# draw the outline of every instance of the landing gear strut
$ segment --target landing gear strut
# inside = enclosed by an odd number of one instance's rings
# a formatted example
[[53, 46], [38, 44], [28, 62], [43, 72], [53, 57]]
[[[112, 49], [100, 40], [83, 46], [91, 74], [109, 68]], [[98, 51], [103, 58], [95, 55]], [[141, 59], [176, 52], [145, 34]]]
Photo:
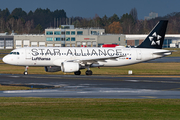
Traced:
[[81, 71], [77, 71], [73, 73], [76, 75], [81, 75]]
[[28, 71], [27, 73], [28, 69], [28, 65], [27, 67], [26, 65], [24, 75], [28, 75]]

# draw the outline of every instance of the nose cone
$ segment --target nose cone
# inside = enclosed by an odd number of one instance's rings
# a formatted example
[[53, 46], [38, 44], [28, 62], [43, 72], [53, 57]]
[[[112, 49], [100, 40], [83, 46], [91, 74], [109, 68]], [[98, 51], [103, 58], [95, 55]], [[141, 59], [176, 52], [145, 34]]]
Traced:
[[4, 56], [2, 60], [4, 63], [8, 63], [8, 57], [6, 56], [5, 57]]
[[13, 57], [8, 55], [4, 56], [6, 57], [3, 57], [2, 61], [7, 64], [14, 64]]

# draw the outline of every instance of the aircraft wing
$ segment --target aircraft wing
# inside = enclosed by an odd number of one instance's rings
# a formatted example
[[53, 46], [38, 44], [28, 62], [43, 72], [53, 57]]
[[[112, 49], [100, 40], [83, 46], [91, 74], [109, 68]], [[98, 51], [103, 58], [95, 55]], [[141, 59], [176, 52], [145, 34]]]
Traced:
[[106, 60], [112, 60], [117, 61], [116, 58], [123, 57], [125, 56], [123, 55], [121, 56], [114, 56], [102, 57], [96, 58], [98, 57], [94, 58], [89, 58], [83, 59], [69, 60], [65, 61], [68, 62], [76, 62], [82, 65], [90, 65], [94, 63], [95, 63], [99, 62], [97, 61], [106, 62]]

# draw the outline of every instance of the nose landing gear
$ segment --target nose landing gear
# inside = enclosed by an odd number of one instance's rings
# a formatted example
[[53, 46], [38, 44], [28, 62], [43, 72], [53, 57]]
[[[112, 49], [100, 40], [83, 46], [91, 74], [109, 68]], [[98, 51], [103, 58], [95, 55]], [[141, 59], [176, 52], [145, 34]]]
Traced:
[[28, 66], [25, 67], [24, 75], [28, 75]]

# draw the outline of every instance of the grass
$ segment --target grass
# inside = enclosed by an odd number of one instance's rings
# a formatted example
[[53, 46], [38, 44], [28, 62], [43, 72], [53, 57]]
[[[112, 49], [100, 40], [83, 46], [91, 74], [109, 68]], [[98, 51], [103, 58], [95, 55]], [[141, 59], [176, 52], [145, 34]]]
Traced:
[[6, 53], [4, 54], [0, 54], [0, 58], [3, 58], [5, 55], [9, 54], [12, 50], [8, 50], [10, 49], [6, 50], [0, 50], [0, 53]]
[[166, 48], [166, 50], [174, 50], [176, 52], [172, 52], [172, 54], [166, 57], [180, 57], [180, 48]]
[[0, 53], [9, 53], [13, 50], [11, 49], [2, 49], [1, 48]]
[[[128, 70], [132, 70], [133, 71], [133, 75], [179, 75], [180, 73], [180, 63], [138, 63], [140, 64], [128, 65], [130, 66], [114, 67], [101, 67], [100, 69], [96, 68], [91, 68], [92, 72], [93, 70], [93, 75], [126, 75], [128, 74]], [[22, 66], [15, 66], [4, 64], [0, 64], [0, 73], [3, 74], [3, 73], [8, 74], [23, 74], [25, 68]], [[44, 67], [29, 67], [28, 72], [30, 74], [64, 74], [64, 73], [60, 71], [58, 72], [45, 72]], [[86, 70], [86, 69], [82, 70], [81, 71], [82, 75], [84, 75]], [[67, 73], [67, 75], [73, 75], [73, 73]]]
[[5, 85], [0, 85], [0, 91], [9, 90], [31, 90], [36, 88], [33, 88], [21, 86], [11, 86], [7, 85], [9, 86]]
[[47, 120], [51, 119], [82, 120], [107, 120], [112, 119], [110, 120], [125, 119], [136, 119], [140, 120], [149, 119], [158, 120], [162, 119], [167, 120], [175, 120], [180, 119], [180, 99], [98, 99], [64, 98], [23, 98], [19, 97], [13, 98], [8, 98], [0, 97], [0, 119], [37, 119], [47, 119]]

